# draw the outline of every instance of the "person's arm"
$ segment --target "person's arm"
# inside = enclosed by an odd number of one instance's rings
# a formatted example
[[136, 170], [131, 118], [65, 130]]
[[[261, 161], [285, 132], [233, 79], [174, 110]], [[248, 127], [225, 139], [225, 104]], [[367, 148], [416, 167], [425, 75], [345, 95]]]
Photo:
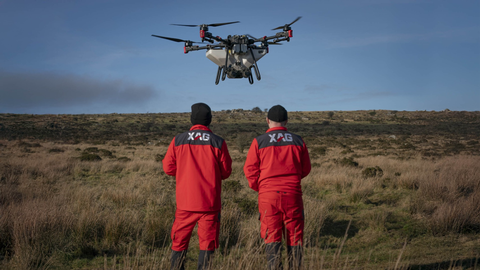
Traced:
[[226, 144], [224, 140], [223, 142], [220, 153], [220, 167], [222, 180], [227, 179], [230, 175], [232, 171], [232, 161]]
[[177, 170], [176, 162], [175, 149], [174, 151], [175, 145], [175, 137], [171, 142], [165, 155], [164, 159], [162, 160], [164, 172], [168, 175], [175, 176], [176, 174], [176, 168]]
[[301, 177], [303, 178], [307, 176], [310, 173], [311, 169], [311, 163], [308, 150], [305, 143], [303, 145], [302, 158], [301, 156], [302, 168], [302, 173]]
[[247, 155], [246, 161], [244, 167], [244, 172], [247, 179], [249, 183], [250, 188], [258, 192], [259, 190], [258, 184], [258, 180], [260, 176], [260, 161], [258, 151], [258, 144], [256, 139], [254, 139], [251, 145]]

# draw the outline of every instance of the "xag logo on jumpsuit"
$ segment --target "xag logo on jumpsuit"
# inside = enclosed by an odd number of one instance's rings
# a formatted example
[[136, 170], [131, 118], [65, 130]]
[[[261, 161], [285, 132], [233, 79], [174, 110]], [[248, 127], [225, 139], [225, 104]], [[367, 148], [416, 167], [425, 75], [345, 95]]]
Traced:
[[271, 138], [270, 139], [269, 143], [276, 142], [284, 141], [289, 142], [293, 141], [293, 138], [291, 134], [286, 132], [284, 136], [282, 133], [275, 133], [273, 134], [269, 134], [267, 135]]
[[208, 133], [193, 132], [189, 132], [188, 135], [188, 139], [186, 140], [194, 140], [194, 141], [198, 140], [205, 141], [209, 141], [210, 137], [210, 134]]

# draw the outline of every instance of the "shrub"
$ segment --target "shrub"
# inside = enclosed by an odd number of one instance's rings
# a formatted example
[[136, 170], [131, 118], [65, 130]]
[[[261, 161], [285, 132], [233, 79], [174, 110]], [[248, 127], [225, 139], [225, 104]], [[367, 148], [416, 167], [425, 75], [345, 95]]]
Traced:
[[51, 153], [59, 153], [64, 152], [64, 150], [59, 148], [52, 148], [51, 150], [50, 148], [48, 152]]
[[354, 161], [352, 157], [348, 158], [344, 157], [346, 158], [344, 158], [339, 161], [337, 161], [340, 165], [347, 166], [358, 167], [358, 162]]
[[96, 154], [86, 153], [82, 153], [81, 157], [80, 155], [80, 160], [83, 161], [98, 161], [102, 160], [100, 156]]
[[262, 113], [262, 110], [258, 107], [254, 107], [252, 110], [253, 113]]
[[374, 167], [370, 167], [366, 168], [362, 171], [362, 175], [366, 178], [370, 177], [383, 176], [383, 171], [380, 167], [376, 166]]
[[322, 156], [326, 155], [327, 149], [326, 147], [314, 147], [309, 149], [309, 152], [311, 159], [317, 158], [318, 156]]
[[123, 162], [127, 162], [131, 161], [131, 159], [127, 157], [121, 157], [117, 158], [117, 160]]
[[113, 153], [111, 151], [104, 149], [99, 149], [99, 151], [102, 156], [111, 158], [113, 157]]
[[340, 153], [343, 154], [347, 154], [355, 152], [350, 148], [348, 148], [344, 150]]
[[96, 147], [90, 147], [88, 148], [87, 148], [83, 151], [86, 153], [96, 153], [100, 150]]

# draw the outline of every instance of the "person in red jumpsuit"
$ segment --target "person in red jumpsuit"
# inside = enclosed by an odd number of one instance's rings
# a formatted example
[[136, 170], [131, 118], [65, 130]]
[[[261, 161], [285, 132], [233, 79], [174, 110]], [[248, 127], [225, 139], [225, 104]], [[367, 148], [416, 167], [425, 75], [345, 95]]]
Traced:
[[286, 239], [289, 269], [300, 269], [302, 263], [304, 218], [301, 183], [301, 179], [305, 177], [310, 173], [311, 165], [308, 151], [303, 139], [299, 136], [287, 131], [286, 125], [288, 120], [288, 114], [285, 108], [279, 104], [269, 109], [266, 121], [269, 127], [266, 133], [255, 138], [250, 147], [244, 167], [244, 172], [251, 188], [258, 192], [258, 199], [261, 227], [261, 236], [266, 244], [267, 264], [269, 269], [282, 269], [281, 257], [282, 233]]
[[166, 174], [176, 177], [176, 213], [171, 233], [172, 245], [171, 269], [184, 269], [184, 262], [192, 232], [198, 222], [198, 233], [200, 249], [198, 264], [198, 269], [209, 269], [212, 254], [219, 245], [220, 213], [221, 209], [221, 181], [229, 177], [232, 170], [231, 166], [232, 162], [226, 143], [222, 138], [214, 134], [208, 127], [211, 122], [212, 116], [210, 107], [203, 103], [196, 103], [191, 106], [191, 121], [193, 126], [188, 131], [173, 137], [163, 161], [163, 168]]

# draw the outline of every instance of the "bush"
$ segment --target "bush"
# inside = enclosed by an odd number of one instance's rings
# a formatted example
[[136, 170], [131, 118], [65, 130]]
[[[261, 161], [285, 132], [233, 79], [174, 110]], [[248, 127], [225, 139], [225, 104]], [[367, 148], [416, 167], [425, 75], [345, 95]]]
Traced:
[[100, 154], [105, 157], [114, 158], [113, 153], [111, 151], [104, 149], [99, 149]]
[[117, 160], [123, 162], [127, 162], [131, 161], [131, 159], [127, 157], [121, 157], [117, 158]]
[[370, 167], [366, 168], [362, 171], [362, 175], [366, 178], [370, 177], [374, 177], [379, 176], [379, 177], [383, 176], [383, 170], [378, 166], [374, 166], [376, 167]]
[[337, 161], [340, 165], [347, 166], [358, 167], [358, 162], [354, 161], [352, 157], [348, 158], [344, 157], [346, 158], [344, 158], [339, 161]]
[[50, 148], [48, 152], [51, 153], [59, 153], [64, 152], [64, 150], [59, 148], [52, 148], [51, 150]]
[[309, 154], [311, 159], [317, 158], [318, 156], [322, 156], [326, 155], [327, 149], [326, 147], [312, 147], [314, 148], [310, 148]]
[[80, 160], [83, 161], [98, 161], [102, 160], [100, 156], [96, 154], [84, 153], [82, 153], [81, 157], [80, 155]]
[[262, 110], [258, 107], [254, 107], [252, 110], [253, 113], [262, 113]]
[[96, 153], [100, 150], [96, 147], [90, 147], [88, 148], [87, 148], [83, 151], [86, 153]]

